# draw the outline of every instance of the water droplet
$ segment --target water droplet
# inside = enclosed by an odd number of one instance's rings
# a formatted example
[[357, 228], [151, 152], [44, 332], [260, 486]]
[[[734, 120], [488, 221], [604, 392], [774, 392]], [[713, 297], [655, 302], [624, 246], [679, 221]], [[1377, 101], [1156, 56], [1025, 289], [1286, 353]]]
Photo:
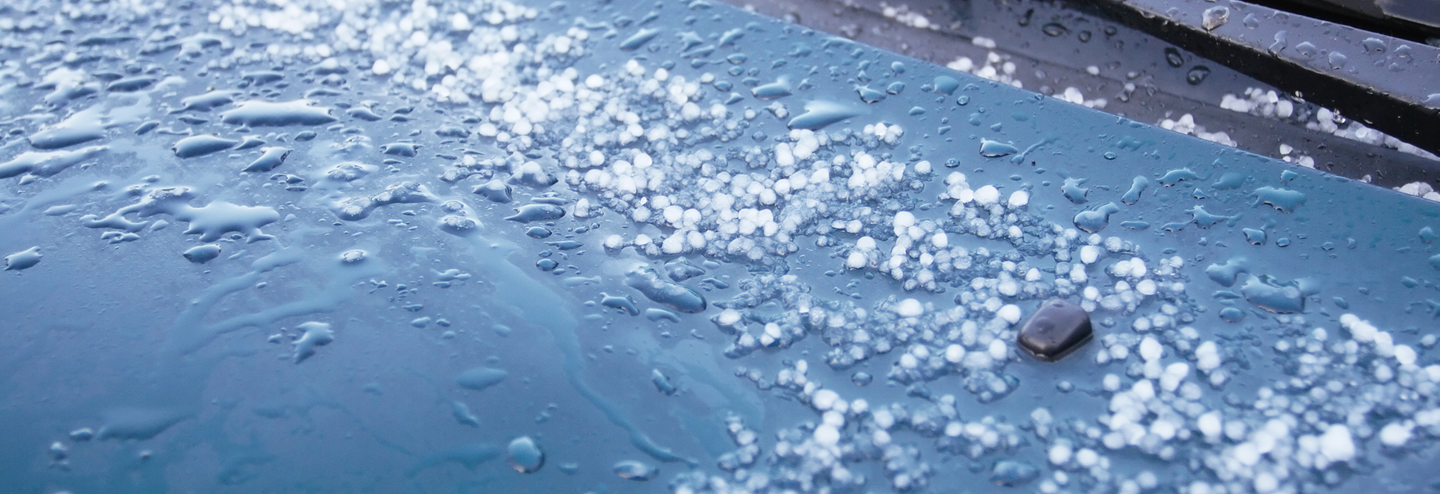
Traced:
[[647, 481], [657, 477], [660, 471], [656, 468], [641, 462], [632, 460], [625, 460], [616, 463], [613, 468], [614, 473], [621, 478], [634, 481]]
[[1342, 53], [1338, 51], [1332, 51], [1328, 56], [1328, 61], [1332, 69], [1339, 70], [1343, 68], [1348, 61], [1348, 58]]
[[1251, 304], [1264, 310], [1276, 313], [1296, 313], [1303, 312], [1305, 299], [1298, 282], [1282, 283], [1278, 280], [1268, 275], [1250, 276], [1240, 291]]
[[1139, 201], [1143, 192], [1149, 185], [1149, 180], [1143, 176], [1137, 176], [1132, 181], [1132, 186], [1122, 197], [1122, 202], [1128, 205], [1133, 205]]
[[1001, 157], [1017, 153], [1019, 152], [1018, 148], [1010, 144], [1000, 142], [982, 138], [980, 150], [981, 155], [988, 158]]
[[631, 36], [622, 41], [619, 48], [625, 51], [632, 51], [641, 47], [656, 37], [661, 31], [660, 29], [652, 28], [641, 29]]
[[1228, 22], [1230, 12], [1228, 8], [1223, 6], [1217, 6], [1206, 9], [1202, 14], [1202, 27], [1208, 31], [1212, 31]]
[[949, 95], [959, 88], [959, 81], [951, 76], [943, 75], [936, 77], [933, 82], [935, 92], [940, 94]]
[[884, 92], [873, 89], [866, 86], [856, 86], [855, 89], [861, 100], [871, 104], [882, 101], [886, 98], [886, 94]]
[[787, 79], [781, 78], [774, 82], [756, 87], [752, 89], [752, 96], [763, 101], [773, 100], [791, 95], [792, 91]]
[[1076, 227], [1088, 233], [1097, 233], [1107, 227], [1110, 215], [1119, 211], [1119, 207], [1115, 203], [1111, 202], [1099, 206], [1088, 209], [1079, 213], [1074, 217], [1073, 222]]
[[1039, 470], [1027, 462], [1009, 459], [996, 461], [989, 479], [994, 485], [1005, 487], [1012, 487], [1024, 485], [1039, 477]]
[[476, 367], [461, 372], [455, 376], [454, 380], [457, 385], [463, 388], [475, 391], [483, 391], [498, 384], [508, 377], [508, 373], [504, 370], [485, 367]]
[[1206, 275], [1213, 281], [1223, 286], [1229, 287], [1233, 285], [1240, 273], [1247, 273], [1249, 270], [1249, 262], [1247, 258], [1243, 257], [1237, 257], [1226, 261], [1224, 264], [1212, 264], [1205, 269]]
[[1198, 180], [1200, 177], [1187, 167], [1171, 170], [1157, 180], [1163, 187], [1170, 187], [1186, 180]]
[[1191, 85], [1200, 85], [1211, 73], [1211, 69], [1203, 65], [1197, 65], [1187, 72], [1186, 81]]
[[505, 218], [505, 220], [526, 223], [537, 221], [546, 221], [558, 219], [566, 215], [564, 209], [558, 206], [549, 204], [528, 204], [515, 209], [516, 214]]
[[808, 102], [804, 105], [805, 112], [788, 121], [787, 126], [792, 129], [799, 129], [818, 130], [822, 128], [849, 118], [866, 114], [868, 110], [833, 102], [820, 100]]
[[172, 148], [176, 156], [182, 158], [189, 158], [202, 156], [229, 149], [240, 141], [222, 138], [213, 134], [202, 134], [181, 139]]
[[1164, 49], [1164, 53], [1167, 63], [1173, 67], [1179, 68], [1184, 65], [1184, 58], [1177, 48], [1173, 47], [1168, 47]]
[[658, 391], [668, 396], [674, 395], [679, 390], [671, 382], [669, 378], [658, 369], [652, 369], [652, 373], [651, 380]]
[[265, 172], [270, 171], [281, 165], [290, 154], [293, 149], [281, 147], [269, 147], [262, 149], [261, 156], [241, 170], [244, 172]]
[[216, 258], [221, 254], [222, 250], [220, 246], [215, 244], [206, 244], [190, 248], [182, 253], [183, 256], [192, 263], [203, 264]]
[[1282, 212], [1288, 213], [1292, 213], [1301, 205], [1306, 201], [1306, 196], [1302, 193], [1297, 191], [1266, 186], [1257, 189], [1251, 194], [1257, 198], [1255, 205], [1264, 204], [1269, 205]]
[[1246, 312], [1234, 307], [1228, 307], [1223, 309], [1219, 312], [1219, 316], [1224, 322], [1235, 323], [1243, 320], [1246, 316]]
[[255, 100], [240, 102], [236, 108], [221, 113], [221, 121], [227, 124], [235, 124], [253, 127], [261, 126], [322, 125], [338, 121], [335, 117], [330, 115], [330, 109], [311, 105], [308, 100], [298, 100], [283, 102], [270, 102]]
[[1218, 190], [1228, 190], [1237, 188], [1243, 184], [1246, 178], [1244, 174], [1236, 172], [1227, 172], [1222, 175], [1220, 179], [1211, 186]]
[[109, 147], [104, 145], [87, 147], [75, 150], [66, 150], [46, 152], [27, 151], [6, 162], [0, 164], [0, 179], [8, 178], [27, 173], [36, 176], [45, 177], [52, 176], [74, 165], [91, 158], [109, 149]]
[[1267, 233], [1262, 229], [1258, 229], [1246, 228], [1241, 230], [1246, 239], [1246, 241], [1252, 245], [1260, 246], [1265, 244], [1267, 240]]
[[663, 280], [653, 268], [647, 265], [642, 265], [633, 269], [626, 274], [625, 284], [638, 291], [651, 300], [684, 313], [696, 313], [703, 312], [707, 306], [705, 298], [697, 291], [688, 287]]
[[1231, 216], [1216, 215], [1208, 212], [1201, 205], [1197, 205], [1185, 211], [1192, 215], [1192, 221], [1201, 228], [1208, 228], [1222, 222], [1230, 222], [1233, 226], [1233, 222], [1239, 219], [1239, 215]]
[[38, 245], [33, 247], [7, 255], [4, 259], [5, 271], [18, 271], [30, 268], [38, 264], [43, 257], [39, 250]]
[[1059, 37], [1069, 33], [1068, 27], [1058, 23], [1048, 23], [1042, 26], [1042, 31], [1046, 34], [1053, 37]]
[[146, 88], [158, 80], [154, 77], [142, 76], [134, 76], [136, 77], [123, 78], [112, 82], [107, 85], [106, 89], [113, 92], [134, 92]]
[[529, 436], [523, 436], [513, 440], [507, 447], [508, 456], [507, 461], [518, 473], [532, 473], [542, 468], [545, 461], [545, 454]]
[[1367, 53], [1384, 53], [1388, 49], [1385, 41], [1373, 37], [1369, 37], [1362, 41], [1361, 45]]
[[1306, 58], [1313, 57], [1318, 52], [1318, 48], [1309, 42], [1300, 42], [1295, 48], [1296, 52]]
[[1080, 187], [1080, 184], [1084, 183], [1086, 179], [1080, 178], [1066, 178], [1062, 187], [1062, 192], [1064, 196], [1074, 204], [1082, 204], [1086, 202], [1089, 188]]
[[1272, 55], [1277, 55], [1287, 47], [1287, 31], [1281, 30], [1275, 33], [1273, 37], [1273, 43], [1267, 47], [1267, 51]]

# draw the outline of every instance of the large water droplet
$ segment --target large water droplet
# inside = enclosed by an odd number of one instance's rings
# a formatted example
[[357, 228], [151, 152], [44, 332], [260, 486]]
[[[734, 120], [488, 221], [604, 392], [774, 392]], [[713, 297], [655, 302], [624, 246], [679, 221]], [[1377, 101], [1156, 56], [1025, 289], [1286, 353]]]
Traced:
[[1188, 72], [1186, 76], [1186, 81], [1191, 85], [1200, 85], [1211, 73], [1211, 69], [1203, 65], [1197, 65]]
[[1184, 65], [1184, 58], [1177, 48], [1171, 47], [1164, 48], [1164, 53], [1167, 63], [1173, 67], [1179, 68]]
[[1216, 6], [1205, 10], [1202, 14], [1202, 27], [1208, 31], [1212, 31], [1228, 22], [1228, 18], [1230, 13], [1228, 8], [1223, 6]]
[[523, 436], [513, 440], [507, 447], [508, 455], [507, 461], [517, 472], [526, 473], [532, 473], [542, 468], [545, 461], [545, 454], [529, 436]]

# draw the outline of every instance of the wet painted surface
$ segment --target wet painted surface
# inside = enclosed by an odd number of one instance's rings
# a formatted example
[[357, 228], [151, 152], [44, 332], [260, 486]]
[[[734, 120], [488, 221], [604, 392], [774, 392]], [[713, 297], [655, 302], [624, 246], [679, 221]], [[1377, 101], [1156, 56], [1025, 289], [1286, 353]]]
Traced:
[[[1440, 430], [1440, 374], [1430, 322], [1438, 310], [1434, 204], [1208, 143], [703, 2], [411, 5], [200, 6], [162, 14], [142, 6], [87, 4], [62, 21], [14, 7], [0, 13], [6, 42], [22, 61], [0, 67], [4, 140], [0, 142], [0, 305], [7, 317], [0, 359], [0, 475], [18, 492], [320, 492], [849, 491], [1058, 490], [1355, 488], [1383, 478], [1402, 489], [1424, 487]], [[1033, 360], [1014, 344], [1022, 324], [1049, 298], [1067, 299], [1090, 314], [1094, 339], [1058, 363]], [[97, 26], [145, 35], [89, 36]]]

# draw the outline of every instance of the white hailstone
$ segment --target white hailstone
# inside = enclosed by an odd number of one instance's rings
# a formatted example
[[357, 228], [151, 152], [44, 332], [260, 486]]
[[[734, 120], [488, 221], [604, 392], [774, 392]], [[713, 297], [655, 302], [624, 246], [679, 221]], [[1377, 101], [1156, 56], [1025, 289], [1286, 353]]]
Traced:
[[876, 241], [872, 237], [864, 236], [856, 240], [856, 249], [864, 251], [872, 251], [877, 248]]
[[1353, 338], [1360, 343], [1366, 343], [1372, 341], [1375, 337], [1378, 330], [1367, 321], [1361, 320], [1356, 316], [1352, 314], [1345, 314], [1340, 317], [1340, 322], [1342, 326], [1351, 332]]
[[378, 59], [373, 63], [371, 71], [376, 75], [386, 75], [390, 73], [392, 69], [390, 65], [386, 61], [382, 59]]
[[958, 422], [949, 422], [945, 427], [944, 434], [949, 437], [958, 437], [962, 434], [963, 430], [963, 425]]
[[1131, 394], [1141, 401], [1148, 401], [1154, 398], [1155, 394], [1153, 382], [1147, 379], [1143, 379], [1136, 382], [1130, 390]]
[[1260, 459], [1261, 453], [1253, 443], [1245, 442], [1234, 447], [1230, 455], [1233, 458], [1241, 464], [1247, 467], [1252, 467], [1258, 463]]
[[918, 359], [927, 359], [930, 355], [928, 348], [922, 345], [917, 345], [911, 349], [911, 353], [915, 355]]
[[1355, 454], [1355, 448], [1350, 431], [1346, 425], [1340, 424], [1333, 424], [1327, 428], [1320, 438], [1320, 451], [1323, 456], [1332, 462], [1339, 462], [1352, 460]]
[[993, 186], [987, 185], [982, 187], [974, 192], [974, 201], [983, 206], [989, 206], [998, 203], [1000, 195], [998, 190]]
[[894, 308], [895, 312], [902, 317], [918, 317], [924, 313], [924, 306], [917, 300], [912, 298], [908, 298], [900, 301]]
[[684, 252], [686, 245], [686, 240], [684, 236], [681, 232], [677, 232], [669, 237], [668, 237], [662, 242], [661, 249], [666, 254], [678, 254]]
[[867, 257], [857, 249], [852, 251], [847, 258], [845, 264], [848, 269], [862, 269], [868, 262]]
[[725, 309], [715, 319], [716, 323], [721, 326], [732, 326], [740, 322], [742, 315], [741, 313], [733, 309]]
[[1415, 364], [1414, 363], [1417, 357], [1416, 351], [1412, 348], [1406, 345], [1398, 345], [1394, 347], [1394, 356], [1398, 363], [1403, 366]]
[[845, 423], [845, 416], [841, 413], [835, 410], [831, 410], [825, 412], [822, 416], [822, 423], [838, 428], [844, 427]]
[[881, 429], [888, 429], [894, 426], [895, 419], [892, 413], [884, 409], [873, 412], [872, 417], [876, 424]]
[[915, 164], [915, 171], [920, 174], [929, 174], [932, 170], [932, 164], [928, 161], [923, 160]]
[[1389, 447], [1400, 447], [1405, 445], [1411, 437], [1412, 431], [1412, 426], [1398, 422], [1392, 422], [1381, 429], [1379, 436], [1382, 444]]
[[882, 447], [889, 444], [891, 441], [891, 435], [886, 431], [882, 429], [873, 432], [871, 438], [874, 445], [878, 447]]
[[1181, 382], [1188, 376], [1190, 369], [1188, 364], [1181, 362], [1173, 363], [1166, 367], [1160, 381], [1161, 388], [1167, 391], [1173, 392], [1179, 387]]
[[610, 235], [605, 239], [603, 244], [606, 249], [618, 249], [624, 246], [624, 242], [623, 238], [619, 235]]
[[838, 429], [831, 425], [825, 424], [816, 427], [813, 436], [816, 442], [827, 447], [834, 446], [839, 443], [840, 433]]
[[1255, 476], [1253, 483], [1253, 487], [1258, 494], [1265, 494], [1276, 491], [1279, 486], [1279, 481], [1273, 474], [1267, 471], [1262, 471]]
[[471, 31], [472, 25], [467, 15], [461, 12], [457, 12], [451, 16], [450, 23], [451, 29], [455, 31]]
[[1025, 281], [1034, 282], [1039, 281], [1043, 278], [1038, 268], [1032, 268], [1027, 271], [1024, 277]]
[[1147, 336], [1140, 343], [1139, 353], [1142, 359], [1148, 362], [1157, 360], [1162, 356], [1163, 348], [1159, 342], [1152, 337]]
[[1018, 323], [1022, 316], [1021, 308], [1013, 304], [1008, 304], [1000, 307], [996, 314], [997, 318], [1001, 319], [1012, 325]]
[[996, 339], [991, 341], [987, 348], [987, 352], [990, 357], [995, 360], [1005, 360], [1008, 350], [1007, 346], [1003, 339]]
[[1160, 419], [1152, 423], [1149, 430], [1151, 434], [1157, 435], [1160, 439], [1167, 441], [1175, 437], [1177, 430], [1176, 425], [1168, 420]]
[[1088, 448], [1082, 448], [1075, 454], [1075, 458], [1078, 464], [1087, 468], [1095, 465], [1099, 459], [1098, 454], [1094, 451]]
[[902, 229], [908, 229], [908, 227], [915, 225], [916, 219], [912, 212], [906, 211], [900, 211], [895, 214], [893, 222], [897, 231], [902, 231]]
[[816, 392], [811, 399], [812, 405], [818, 410], [824, 411], [830, 409], [840, 397], [837, 392], [827, 389], [822, 389]]
[[1197, 427], [1200, 432], [1209, 439], [1217, 439], [1223, 433], [1223, 424], [1220, 412], [1216, 411], [1212, 411], [1202, 414], [1197, 420]]
[[1157, 286], [1155, 282], [1149, 279], [1145, 279], [1136, 284], [1135, 290], [1143, 295], [1148, 296], [1154, 295], [1157, 291]]
[[863, 399], [857, 399], [849, 403], [849, 409], [856, 414], [862, 414], [868, 411], [868, 402], [862, 398]]
[[963, 359], [966, 353], [965, 348], [957, 344], [950, 344], [945, 351], [945, 360], [952, 364], [959, 364]]
[[1205, 341], [1198, 346], [1195, 351], [1196, 361], [1197, 368], [1203, 372], [1208, 372], [1219, 367], [1221, 361], [1217, 345], [1212, 341]]
[[1048, 451], [1047, 455], [1049, 462], [1054, 465], [1063, 465], [1071, 459], [1072, 453], [1072, 449], [1069, 443], [1064, 441], [1055, 443]]
[[1097, 246], [1087, 245], [1080, 248], [1080, 261], [1086, 265], [1095, 263], [1103, 252], [1103, 249]]
[[944, 231], [939, 231], [934, 234], [930, 239], [932, 245], [937, 248], [942, 249], [946, 248], [948, 245], [948, 236]]
[[1018, 208], [1026, 206], [1028, 203], [1029, 197], [1029, 193], [1023, 190], [1012, 192], [1008, 200], [1008, 204], [1010, 208]]
[[795, 163], [795, 158], [788, 143], [778, 143], [774, 148], [776, 164], [783, 167], [790, 166]]

